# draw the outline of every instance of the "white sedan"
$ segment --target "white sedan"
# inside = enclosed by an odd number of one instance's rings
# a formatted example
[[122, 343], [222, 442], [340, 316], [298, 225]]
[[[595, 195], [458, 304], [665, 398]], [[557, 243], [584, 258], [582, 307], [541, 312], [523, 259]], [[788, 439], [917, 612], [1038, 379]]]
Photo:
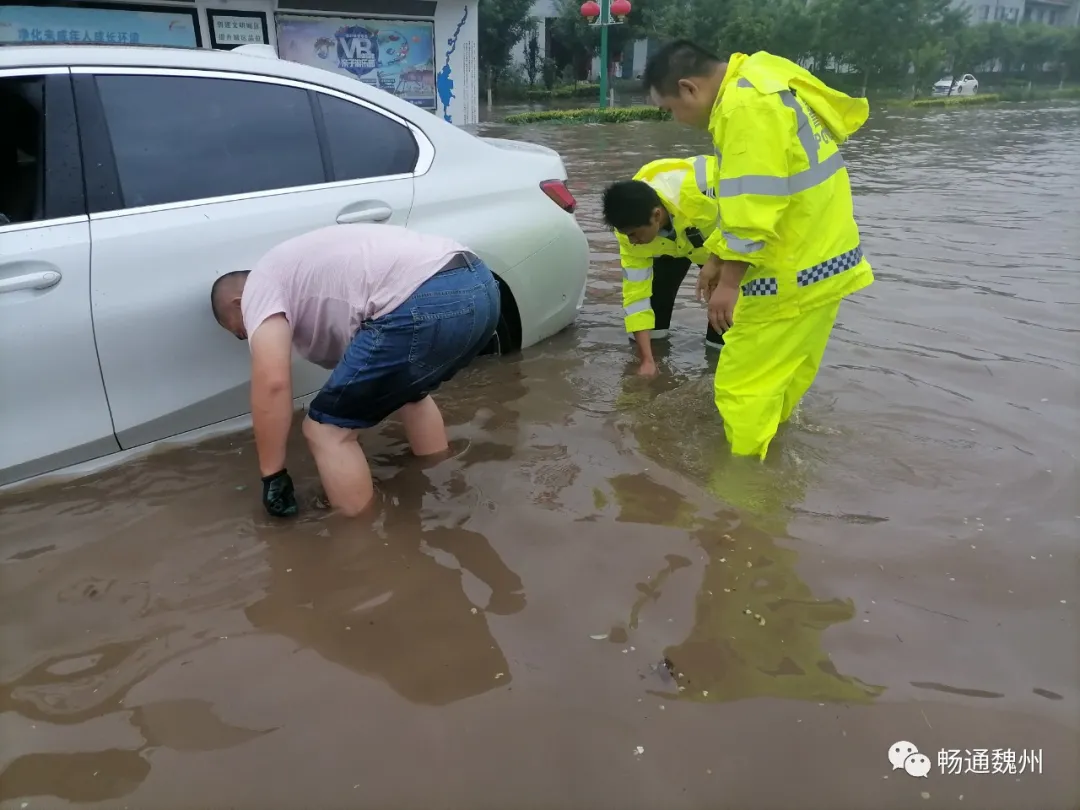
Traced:
[[[213, 280], [224, 272], [247, 268], [270, 247], [292, 236], [334, 223], [387, 222], [454, 237], [482, 257], [499, 278], [504, 314], [490, 351], [508, 352], [536, 343], [571, 325], [583, 301], [589, 255], [559, 154], [542, 146], [476, 137], [407, 102], [346, 76], [278, 59], [267, 46], [245, 46], [234, 51], [126, 47], [18, 45], [0, 48], [0, 292], [0, 486], [186, 434], [189, 440], [249, 412], [249, 350], [214, 324], [208, 296]], [[318, 391], [328, 372], [298, 359], [292, 374], [298, 400]]]
[[970, 73], [964, 74], [962, 78], [954, 81], [950, 76], [940, 80], [933, 86], [933, 96], [966, 96], [973, 95], [978, 93], [979, 85], [978, 80]]

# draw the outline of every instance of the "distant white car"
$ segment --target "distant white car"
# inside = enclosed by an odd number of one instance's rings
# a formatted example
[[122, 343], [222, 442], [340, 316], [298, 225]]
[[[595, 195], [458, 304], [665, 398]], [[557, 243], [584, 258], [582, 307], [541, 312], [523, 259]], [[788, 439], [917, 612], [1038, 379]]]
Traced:
[[[279, 59], [268, 47], [225, 51], [136, 47], [11, 45], [0, 47], [0, 431], [0, 486], [213, 425], [249, 413], [249, 350], [214, 323], [208, 294], [217, 275], [250, 267], [269, 248], [297, 234], [335, 223], [387, 222], [454, 237], [479, 255], [497, 275], [502, 292], [503, 316], [490, 351], [508, 352], [536, 343], [572, 324], [583, 301], [589, 252], [559, 154], [539, 145], [474, 136], [411, 104], [349, 77]], [[329, 372], [298, 359], [293, 370], [295, 398], [318, 391]]]
[[964, 74], [964, 76], [958, 80], [954, 81], [951, 77], [947, 77], [940, 80], [933, 86], [933, 96], [964, 96], [973, 95], [978, 93], [979, 85], [978, 80], [971, 74]]

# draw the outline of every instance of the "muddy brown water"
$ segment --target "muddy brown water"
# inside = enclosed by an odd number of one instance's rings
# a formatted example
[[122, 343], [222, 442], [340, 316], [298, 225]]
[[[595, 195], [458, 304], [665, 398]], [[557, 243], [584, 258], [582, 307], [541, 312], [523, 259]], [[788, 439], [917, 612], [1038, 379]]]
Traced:
[[[1078, 452], [1080, 105], [879, 114], [847, 149], [865, 244], [878, 282], [844, 305], [820, 378], [762, 466], [732, 461], [711, 401], [704, 314], [685, 285], [660, 379], [645, 384], [632, 376], [620, 318], [617, 246], [598, 218], [600, 188], [656, 156], [702, 152], [705, 142], [673, 124], [485, 129], [488, 134], [535, 139], [564, 153], [594, 254], [586, 306], [577, 326], [514, 359], [480, 361], [441, 395], [456, 455], [435, 465], [409, 460], [400, 429], [392, 424], [363, 437], [380, 487], [375, 516], [351, 522], [308, 507], [296, 522], [272, 522], [261, 513], [251, 435], [242, 433], [152, 455], [92, 477], [0, 496], [0, 806], [6, 808], [668, 808], [973, 808], [1076, 809], [1080, 752], [1080, 524]], [[902, 739], [930, 757], [925, 779], [892, 768], [887, 750]], [[289, 464], [306, 501], [317, 494], [314, 466], [294, 440]]]

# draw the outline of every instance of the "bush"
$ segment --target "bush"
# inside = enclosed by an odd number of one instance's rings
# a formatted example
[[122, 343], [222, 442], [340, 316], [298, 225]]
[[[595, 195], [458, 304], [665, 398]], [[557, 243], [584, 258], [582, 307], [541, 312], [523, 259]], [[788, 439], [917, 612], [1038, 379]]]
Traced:
[[538, 123], [625, 123], [635, 121], [658, 121], [670, 119], [670, 113], [652, 106], [633, 106], [631, 107], [619, 107], [575, 109], [520, 113], [508, 116], [504, 119], [505, 123], [515, 125]]
[[1051, 89], [1025, 85], [1021, 87], [1014, 86], [1008, 87], [1000, 94], [1002, 99], [1008, 101], [1031, 101], [1076, 98], [1080, 98], [1080, 87], [1069, 87], [1061, 89]]
[[911, 106], [916, 107], [971, 105], [994, 103], [999, 102], [1002, 98], [997, 94], [979, 94], [967, 96], [950, 96], [929, 98], [916, 100], [911, 102]]
[[592, 83], [581, 83], [554, 87], [550, 89], [533, 88], [528, 91], [526, 95], [528, 99], [537, 100], [563, 99], [599, 96], [599, 85]]

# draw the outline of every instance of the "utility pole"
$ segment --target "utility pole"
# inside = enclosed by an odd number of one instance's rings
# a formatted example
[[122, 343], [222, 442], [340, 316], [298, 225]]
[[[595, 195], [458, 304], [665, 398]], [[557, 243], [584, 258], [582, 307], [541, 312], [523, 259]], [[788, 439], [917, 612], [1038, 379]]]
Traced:
[[611, 17], [610, 12], [611, 0], [600, 0], [601, 12], [599, 24], [601, 28], [600, 39], [600, 108], [607, 108], [609, 100], [608, 86], [609, 82], [608, 70], [609, 50], [609, 28], [611, 24]]

